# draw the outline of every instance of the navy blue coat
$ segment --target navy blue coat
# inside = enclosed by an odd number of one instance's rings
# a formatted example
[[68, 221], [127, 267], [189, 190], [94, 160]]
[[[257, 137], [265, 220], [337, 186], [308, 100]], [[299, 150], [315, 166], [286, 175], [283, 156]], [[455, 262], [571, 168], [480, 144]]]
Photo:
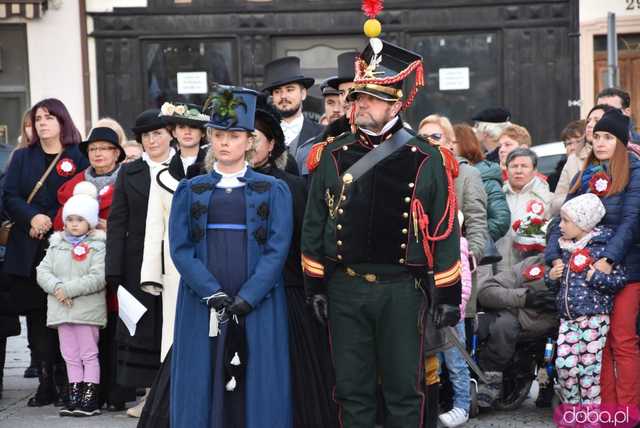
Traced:
[[[289, 360], [287, 313], [282, 274], [292, 234], [292, 199], [288, 187], [284, 182], [248, 169], [244, 178], [247, 183], [245, 190], [247, 229], [247, 280], [237, 294], [254, 308], [246, 317], [246, 331], [249, 355], [246, 376], [246, 428], [289, 428], [292, 424], [292, 414]], [[212, 358], [209, 333], [209, 310], [204, 299], [222, 288], [208, 269], [206, 232], [207, 216], [199, 210], [200, 205], [208, 208], [212, 193], [221, 176], [214, 172], [188, 180], [182, 180], [174, 194], [169, 223], [169, 236], [171, 256], [181, 276], [177, 302], [172, 359], [171, 386], [171, 424], [172, 428], [195, 427], [213, 427], [211, 417], [213, 376], [211, 364]], [[254, 235], [259, 228], [267, 231], [265, 244], [259, 243]], [[258, 215], [257, 210], [263, 203], [268, 204], [269, 213], [266, 219]]]
[[34, 271], [35, 265], [39, 263], [38, 254], [42, 247], [42, 241], [30, 238], [29, 233], [31, 219], [38, 214], [45, 214], [53, 220], [59, 207], [57, 196], [58, 189], [78, 172], [88, 167], [89, 163], [79, 150], [77, 145], [66, 146], [59, 162], [66, 158], [71, 160], [75, 166], [75, 170], [70, 173], [60, 175], [55, 166], [30, 204], [26, 203], [27, 198], [47, 168], [45, 154], [40, 145], [36, 144], [28, 147], [16, 150], [7, 169], [4, 186], [3, 201], [5, 211], [15, 223], [10, 234], [4, 266], [4, 272], [23, 277], [30, 277]]
[[[611, 227], [615, 233], [608, 243], [601, 257], [611, 258], [615, 263], [623, 263], [626, 268], [629, 282], [640, 282], [640, 161], [633, 155], [629, 153], [630, 173], [629, 182], [624, 192], [614, 195], [600, 198], [606, 210], [606, 214], [599, 224]], [[548, 245], [545, 252], [545, 259], [548, 265], [554, 260], [562, 257], [558, 243], [558, 239], [560, 235], [559, 224], [556, 220], [550, 230]], [[579, 189], [577, 192], [567, 194], [567, 201], [583, 193]]]
[[[561, 279], [554, 282], [548, 278], [548, 270], [545, 274], [547, 285], [553, 291], [557, 292], [556, 303], [560, 317], [564, 319], [574, 319], [584, 315], [610, 314], [613, 308], [613, 296], [626, 285], [627, 279], [624, 267], [619, 264], [615, 264], [611, 274], [605, 274], [597, 270], [589, 280], [587, 280], [588, 269], [581, 272], [573, 272], [570, 268], [570, 261], [572, 254], [564, 250], [562, 258], [565, 266]], [[589, 250], [592, 259], [597, 260], [602, 257], [608, 242], [615, 235], [611, 228], [603, 226], [599, 234], [591, 239], [585, 248]]]

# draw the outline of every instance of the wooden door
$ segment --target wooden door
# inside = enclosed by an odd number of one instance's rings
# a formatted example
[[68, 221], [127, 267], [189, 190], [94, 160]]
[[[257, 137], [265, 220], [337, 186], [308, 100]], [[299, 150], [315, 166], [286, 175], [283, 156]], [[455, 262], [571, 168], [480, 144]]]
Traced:
[[[632, 118], [637, 130], [639, 129], [640, 119], [640, 79], [637, 78], [640, 76], [640, 50], [626, 51], [619, 51], [619, 65], [620, 87], [629, 93], [631, 97], [631, 102]], [[596, 52], [594, 56], [595, 83], [594, 92], [594, 99], [601, 90], [607, 87], [607, 52]]]

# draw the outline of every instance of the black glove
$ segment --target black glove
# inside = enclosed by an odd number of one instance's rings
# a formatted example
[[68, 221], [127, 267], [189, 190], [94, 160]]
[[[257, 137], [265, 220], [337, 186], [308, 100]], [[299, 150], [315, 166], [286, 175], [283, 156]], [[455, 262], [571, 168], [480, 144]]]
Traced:
[[232, 303], [226, 308], [232, 313], [239, 316], [243, 316], [247, 314], [253, 310], [252, 306], [239, 296], [235, 296]]
[[537, 290], [539, 291], [528, 290], [525, 296], [525, 308], [538, 309], [544, 311], [553, 311], [556, 307], [555, 302], [556, 298], [555, 293], [549, 290]]
[[234, 300], [224, 292], [217, 292], [207, 300], [207, 304], [209, 308], [212, 308], [218, 311], [225, 307], [229, 306]]
[[314, 316], [322, 325], [326, 324], [328, 317], [328, 300], [326, 294], [316, 294], [311, 296], [309, 302], [312, 308]]
[[459, 306], [455, 305], [445, 304], [438, 304], [435, 312], [434, 321], [436, 328], [441, 328], [449, 326], [454, 327], [460, 320], [460, 313]]

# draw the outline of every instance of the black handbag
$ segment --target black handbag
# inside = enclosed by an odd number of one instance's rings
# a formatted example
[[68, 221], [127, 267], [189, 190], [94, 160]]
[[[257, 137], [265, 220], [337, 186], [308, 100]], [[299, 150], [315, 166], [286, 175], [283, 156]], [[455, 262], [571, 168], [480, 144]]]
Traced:
[[498, 250], [496, 245], [493, 239], [488, 235], [485, 245], [482, 259], [477, 263], [480, 265], [489, 265], [497, 263], [502, 260], [502, 256]]

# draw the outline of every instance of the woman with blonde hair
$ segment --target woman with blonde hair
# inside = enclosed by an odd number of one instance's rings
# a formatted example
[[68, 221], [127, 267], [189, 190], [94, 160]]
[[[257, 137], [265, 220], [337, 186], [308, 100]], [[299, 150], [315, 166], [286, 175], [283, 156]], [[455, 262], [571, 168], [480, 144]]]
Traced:
[[247, 153], [254, 148], [256, 92], [244, 88], [226, 87], [216, 96], [207, 134], [211, 144], [208, 162], [215, 158], [210, 172], [190, 180], [182, 180], [174, 193], [169, 223], [171, 256], [180, 275], [172, 357], [170, 413], [171, 426], [176, 428], [196, 426], [219, 427], [235, 426], [288, 428], [292, 426], [287, 309], [282, 277], [292, 235], [292, 202], [290, 190], [282, 180], [255, 172], [247, 166]]
[[[455, 180], [457, 206], [464, 216], [463, 235], [468, 241], [469, 259], [474, 261], [473, 266], [482, 259], [487, 238], [487, 197], [479, 171], [471, 165], [467, 159], [457, 156], [459, 167], [459, 173]], [[445, 361], [450, 375], [450, 379], [453, 389], [453, 409], [439, 416], [440, 421], [447, 427], [457, 426], [468, 422], [471, 399], [468, 386], [470, 381], [469, 372], [465, 362], [457, 349], [449, 349], [441, 353], [441, 359]], [[438, 143], [455, 153], [455, 145], [456, 135], [449, 119], [443, 116], [434, 114], [426, 117], [420, 122], [419, 134], [431, 142]], [[455, 328], [459, 337], [464, 341], [465, 336], [465, 318], [471, 318], [475, 316], [475, 309], [476, 287], [471, 286], [469, 305], [465, 307], [465, 312]], [[426, 382], [429, 386], [436, 379], [433, 375], [438, 366], [434, 355], [426, 355]], [[435, 421], [431, 420], [428, 425], [435, 425]]]
[[128, 140], [121, 144], [125, 152], [126, 157], [123, 163], [127, 163], [132, 162], [140, 158], [144, 152], [143, 146], [138, 142], [134, 140]]

